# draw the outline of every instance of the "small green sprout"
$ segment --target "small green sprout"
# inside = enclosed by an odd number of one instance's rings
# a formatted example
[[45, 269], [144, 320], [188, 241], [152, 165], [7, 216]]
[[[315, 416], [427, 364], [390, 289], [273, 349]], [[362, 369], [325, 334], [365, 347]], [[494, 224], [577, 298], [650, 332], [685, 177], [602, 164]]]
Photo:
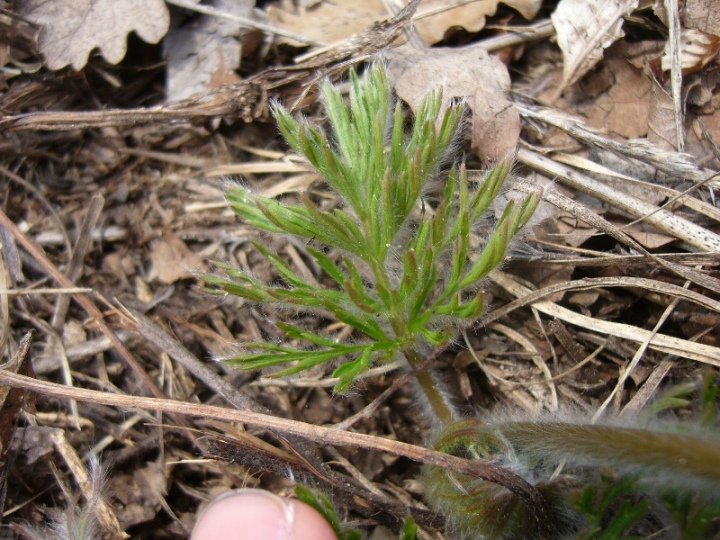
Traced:
[[[320, 288], [302, 278], [282, 258], [259, 244], [255, 245], [285, 283], [270, 285], [225, 264], [216, 265], [225, 275], [205, 275], [206, 284], [254, 302], [292, 307], [304, 311], [330, 312], [337, 320], [352, 326], [363, 337], [351, 343], [340, 343], [329, 337], [286, 323], [277, 323], [290, 339], [307, 342], [308, 349], [263, 342], [245, 343], [246, 352], [228, 360], [248, 370], [285, 365], [275, 376], [291, 375], [328, 361], [343, 360], [332, 374], [340, 379], [334, 390], [347, 390], [370, 366], [403, 356], [413, 368], [420, 364], [423, 345], [440, 346], [452, 338], [452, 320], [478, 318], [484, 307], [478, 283], [502, 262], [509, 243], [530, 218], [541, 197], [537, 193], [518, 203], [509, 203], [481, 252], [476, 256], [470, 244], [470, 232], [498, 194], [512, 167], [509, 158], [491, 170], [477, 189], [472, 190], [463, 165], [442, 172], [463, 115], [462, 104], [445, 105], [441, 90], [430, 91], [419, 107], [410, 134], [406, 135], [401, 106], [390, 93], [384, 65], [377, 63], [368, 70], [362, 80], [352, 71], [349, 107], [338, 90], [328, 81], [321, 88], [331, 134], [297, 119], [279, 105], [272, 111], [288, 144], [312, 164], [341, 199], [340, 209], [324, 210], [306, 193], [300, 205], [284, 204], [273, 199], [253, 195], [248, 189], [236, 187], [228, 195], [229, 204], [248, 224], [271, 233], [296, 235], [321, 247], [307, 247], [308, 253], [335, 284], [332, 288]], [[421, 377], [420, 382], [437, 414], [444, 422], [453, 419], [452, 411]], [[423, 194], [442, 176], [445, 184], [436, 205], [427, 212], [420, 212]], [[343, 254], [340, 261], [330, 256], [333, 248]]]

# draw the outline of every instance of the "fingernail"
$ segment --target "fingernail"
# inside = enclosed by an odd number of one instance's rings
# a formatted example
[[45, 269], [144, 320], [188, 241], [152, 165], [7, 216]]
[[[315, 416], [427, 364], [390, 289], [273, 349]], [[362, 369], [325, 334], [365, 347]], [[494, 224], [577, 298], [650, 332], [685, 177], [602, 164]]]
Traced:
[[291, 540], [291, 532], [294, 519], [294, 505], [290, 504], [284, 499], [266, 491], [255, 489], [240, 489], [225, 493], [210, 503], [200, 515], [192, 535], [192, 540], [215, 540], [219, 538], [236, 538], [264, 540]]

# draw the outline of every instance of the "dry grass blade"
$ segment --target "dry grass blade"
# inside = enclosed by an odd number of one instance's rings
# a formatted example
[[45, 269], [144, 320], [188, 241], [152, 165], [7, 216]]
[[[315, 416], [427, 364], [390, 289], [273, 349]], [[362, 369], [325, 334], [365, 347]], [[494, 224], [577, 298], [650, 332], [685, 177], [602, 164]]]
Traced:
[[673, 298], [682, 298], [720, 313], [720, 303], [706, 296], [672, 284], [644, 278], [622, 277], [609, 277], [607, 278], [587, 278], [569, 281], [553, 285], [534, 291], [530, 294], [520, 297], [515, 301], [481, 316], [478, 321], [483, 324], [488, 324], [506, 315], [515, 309], [524, 305], [528, 305], [547, 296], [553, 295], [559, 292], [588, 290], [596, 288], [613, 287], [636, 287], [663, 294]]
[[[720, 352], [719, 348], [661, 334], [652, 335], [649, 331], [629, 325], [605, 321], [582, 315], [547, 301], [540, 301], [530, 304], [535, 308], [545, 314], [582, 328], [628, 340], [638, 343], [648, 342], [650, 348], [717, 367], [720, 367]], [[514, 296], [520, 299], [532, 294], [531, 290], [512, 279], [509, 275], [498, 272], [491, 276], [492, 280]]]
[[[92, 245], [92, 231], [94, 230], [101, 215], [104, 204], [104, 198], [100, 195], [96, 195], [91, 198], [88, 210], [83, 220], [72, 254], [66, 273], [69, 280], [74, 284], [82, 274], [85, 259], [88, 251]], [[57, 332], [65, 322], [70, 300], [70, 296], [63, 294], [57, 298], [55, 310], [51, 322], [51, 327]]]
[[[679, 302], [679, 298], [675, 298], [671, 304], [666, 308], [652, 330], [636, 352], [632, 359], [622, 371], [615, 386], [593, 416], [593, 421], [598, 420], [605, 412], [613, 400], [624, 387], [627, 380], [639, 364], [649, 345], [650, 341], [657, 333], [672, 312], [677, 306]], [[685, 286], [689, 285], [688, 281]]]
[[[701, 182], [695, 184], [683, 192], [679, 192], [671, 188], [659, 184], [642, 181], [614, 171], [602, 165], [580, 156], [557, 152], [553, 154], [553, 160], [578, 168], [633, 184], [647, 189], [652, 193], [657, 193], [669, 198], [659, 209], [667, 209], [675, 207], [678, 203], [720, 222], [720, 209], [690, 195], [713, 181], [717, 178], [718, 174], [713, 174]], [[639, 222], [645, 218], [637, 218]]]
[[678, 3], [671, 0], [664, 0], [664, 6], [667, 14], [669, 31], [669, 35], [667, 44], [671, 61], [671, 84], [673, 108], [675, 127], [675, 146], [680, 152], [684, 151], [685, 144], [684, 127], [684, 107], [682, 90], [683, 75], [680, 54], [681, 56], [681, 25], [678, 7]]
[[[624, 245], [642, 254], [662, 267], [709, 290], [720, 294], [720, 280], [712, 276], [702, 273], [670, 260], [651, 253], [619, 228], [615, 226], [593, 211], [569, 198], [548, 189], [543, 196], [546, 201], [564, 210], [584, 222], [604, 232]], [[521, 191], [530, 192], [538, 188], [527, 182], [517, 182], [515, 188]], [[707, 253], [712, 258], [717, 251]]]
[[[475, 485], [507, 493], [506, 485], [530, 504], [531, 533], [511, 538], [543, 536], [534, 512], [557, 524], [553, 501], [541, 509], [546, 486], [567, 482], [569, 496], [595, 485], [595, 474], [568, 460], [558, 476], [522, 460], [522, 448], [505, 460], [492, 449], [443, 447], [447, 455], [423, 448], [442, 428], [418, 393], [418, 373], [430, 373], [462, 423], [470, 410], [486, 428], [496, 420], [495, 406], [516, 416], [531, 410], [556, 418], [577, 412], [587, 422], [601, 403], [628, 426], [657, 413], [659, 424], [694, 431], [690, 421], [717, 385], [720, 371], [720, 172], [720, 85], [713, 79], [720, 49], [720, 27], [709, 16], [665, 0], [621, 18], [618, 9], [637, 0], [593, 0], [582, 7], [604, 5], [622, 30], [603, 34], [604, 11], [583, 20], [578, 0], [516, 0], [500, 6], [477, 31], [459, 9], [433, 15], [477, 0], [382, 0], [384, 11], [364, 16], [371, 3], [346, 0], [283, 2], [168, 0], [173, 26], [156, 46], [132, 36], [125, 59], [115, 65], [92, 53], [84, 69], [54, 71], [37, 46], [37, 28], [12, 14], [24, 0], [0, 10], [0, 362], [0, 500], [8, 533], [31, 538], [58, 537], [87, 521], [95, 530], [84, 537], [188, 538], [207, 503], [242, 486], [285, 495], [304, 484], [329, 495], [341, 518], [372, 538], [401, 532], [405, 516], [413, 516], [423, 540], [459, 536], [451, 511], [470, 508], [502, 526], [515, 520], [486, 501], [468, 501]], [[446, 154], [399, 229], [378, 269], [388, 269], [389, 286], [372, 283], [373, 264], [349, 262], [354, 233], [335, 245], [313, 232], [302, 238], [263, 232], [238, 219], [224, 193], [232, 186], [279, 207], [353, 220], [367, 209], [369, 225], [391, 205], [377, 204], [370, 191], [402, 197], [402, 174], [386, 175], [380, 190], [359, 191], [352, 213], [299, 148], [290, 150], [270, 116], [280, 103], [301, 123], [331, 134], [318, 148], [321, 156], [338, 150], [344, 115], [324, 114], [323, 82], [337, 89], [336, 103], [354, 103], [354, 91], [406, 41], [441, 58], [428, 77], [405, 76], [409, 85], [442, 88], [441, 108], [467, 101], [462, 130], [447, 152], [465, 148], [469, 183], [442, 181], [454, 158]], [[471, 140], [488, 112], [513, 113], [522, 148], [506, 200], [545, 190], [537, 217], [496, 273], [449, 299], [437, 324], [428, 323], [410, 369], [401, 355], [353, 356], [366, 337], [351, 321], [397, 330], [383, 321], [388, 288], [414, 283], [414, 304], [423, 299], [422, 274], [446, 283], [460, 262], [476, 263], [498, 226], [501, 201], [468, 228], [467, 242], [423, 244], [418, 238], [446, 238], [438, 217], [483, 193], [483, 156]], [[348, 140], [374, 143], [344, 177], [361, 170], [352, 187], [385, 168], [362, 159], [390, 155], [396, 165], [433, 151], [429, 130], [415, 132], [419, 112], [403, 97], [390, 132]], [[284, 379], [277, 376], [277, 366], [241, 371], [216, 359], [291, 349], [310, 363], [336, 344], [352, 352]], [[210, 293], [197, 278], [212, 260], [239, 270], [238, 279], [267, 283], [277, 304]], [[449, 509], [433, 507], [432, 483], [421, 483], [425, 463], [460, 491]], [[577, 51], [595, 49], [597, 64], [568, 87], [560, 87], [591, 64], [556, 47], [575, 27]], [[678, 515], [644, 485], [632, 503], [647, 497], [658, 529]], [[464, 52], [471, 63], [490, 52], [499, 68], [492, 76], [465, 69]], [[369, 298], [334, 320], [335, 299], [356, 298], [363, 290]], [[578, 523], [579, 530], [547, 534], [547, 540], [584, 536], [595, 521]], [[345, 16], [358, 20], [386, 18], [351, 36]], [[561, 32], [549, 17], [561, 6], [574, 6]], [[502, 154], [514, 154], [517, 139], [488, 128], [488, 137], [510, 142]], [[411, 152], [393, 152], [407, 134], [422, 141]], [[471, 314], [460, 322], [448, 322], [455, 301]], [[624, 530], [622, 537], [663, 536], [664, 531]], [[466, 230], [462, 215], [444, 219], [453, 232]], [[607, 477], [626, 481], [611, 455]], [[383, 103], [369, 108], [367, 126], [387, 109]], [[401, 76], [387, 80], [391, 95], [401, 96]], [[143, 15], [143, 0], [121, 0]], [[99, 29], [111, 27], [92, 15], [85, 20]], [[502, 536], [469, 530], [465, 538]], [[345, 387], [356, 365], [367, 369]], [[437, 244], [447, 251], [430, 265]], [[402, 255], [406, 238], [416, 246]], [[502, 82], [502, 96], [488, 91]]]
[[111, 507], [102, 498], [98, 499], [94, 491], [94, 487], [87, 469], [73, 447], [68, 441], [63, 430], [53, 428], [50, 432], [50, 437], [57, 451], [62, 457], [80, 487], [87, 504], [93, 505], [99, 521], [111, 538], [127, 538], [130, 536], [125, 533]]
[[694, 223], [665, 210], [660, 209], [644, 201], [618, 191], [590, 177], [532, 151], [521, 148], [518, 152], [518, 160], [528, 166], [541, 171], [551, 177], [557, 178], [564, 184], [578, 190], [592, 195], [601, 201], [606, 202], [638, 218], [643, 217], [646, 221], [659, 229], [704, 251], [720, 251], [720, 235], [706, 229]]
[[[135, 358], [110, 328], [105, 324], [103, 315], [95, 304], [84, 295], [73, 295], [76, 300], [96, 321], [100, 329], [111, 341], [120, 355], [126, 360], [129, 365], [152, 393], [159, 397], [164, 396], [162, 392]], [[36, 247], [8, 217], [4, 212], [0, 211], [0, 226], [6, 227], [20, 244], [41, 264], [46, 271], [60, 286], [69, 288], [74, 285], [47, 257], [40, 249]]]
[[63, 131], [107, 127], [132, 126], [151, 123], [168, 124], [179, 122], [200, 122], [215, 118], [240, 119], [249, 122], [265, 113], [268, 93], [284, 86], [300, 82], [309, 87], [318, 82], [317, 69], [331, 66], [353, 58], [366, 58], [390, 44], [399, 34], [417, 7], [419, 0], [412, 0], [401, 12], [391, 19], [377, 23], [360, 33], [305, 62], [294, 66], [267, 69], [237, 84], [228, 84], [209, 94], [178, 101], [167, 105], [132, 109], [77, 112], [63, 112], [47, 111], [3, 116], [0, 120], [0, 130], [20, 131], [31, 130]]
[[[623, 159], [636, 160], [649, 164], [672, 177], [699, 182], [703, 181], [708, 175], [693, 164], [689, 155], [681, 153], [665, 151], [645, 139], [628, 140], [623, 142], [618, 142], [587, 126], [578, 118], [556, 109], [522, 105], [517, 108], [524, 117], [554, 126], [564, 131], [581, 142], [611, 151]], [[713, 185], [718, 186], [717, 180]]]

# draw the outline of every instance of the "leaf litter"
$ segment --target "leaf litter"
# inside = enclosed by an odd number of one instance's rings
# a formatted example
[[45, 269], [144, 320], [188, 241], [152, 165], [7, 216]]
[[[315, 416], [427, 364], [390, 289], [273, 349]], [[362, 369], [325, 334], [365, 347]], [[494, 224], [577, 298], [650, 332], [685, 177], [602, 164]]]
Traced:
[[[18, 392], [0, 408], [3, 425], [12, 426], [2, 447], [5, 523], [17, 535], [41, 537], [78, 504], [98, 496], [87, 482], [99, 477], [88, 459], [102, 451], [107, 504], [95, 518], [103, 536], [186, 537], [200, 510], [220, 492], [245, 485], [288, 494], [294, 478], [333, 492], [334, 501], [367, 530], [400, 530], [399, 517], [411, 512], [426, 537], [441, 537], [443, 528], [411, 482], [417, 472], [387, 438], [422, 446], [428, 427], [407, 386], [395, 385], [387, 369], [375, 369], [352, 394], [332, 397], [322, 371], [290, 382], [267, 379], [211, 362], [216, 355], [228, 355], [244, 341], [277, 340], [280, 320], [351, 341], [347, 328], [315, 315], [267, 310], [230, 298], [220, 302], [198, 290], [194, 275], [208, 259], [222, 259], [267, 280], [275, 277], [249, 247], [259, 240], [311, 279], [325, 279], [301, 241], [265, 238], [235, 219], [222, 200], [223, 176], [235, 174], [255, 191], [291, 200], [306, 190], [319, 205], [335, 204], [319, 177], [288, 155], [267, 115], [268, 100], [277, 99], [315, 116], [317, 84], [325, 76], [341, 82], [349, 67], [378, 57], [389, 64], [394, 90], [411, 110], [425, 91], [436, 86], [467, 103], [467, 127], [458, 147], [477, 171], [518, 148], [515, 191], [545, 188], [545, 204], [506, 264], [488, 283], [489, 312], [456, 335], [467, 344], [429, 353], [468, 411], [500, 405], [549, 410], [564, 402], [594, 412], [608, 403], [617, 410], [650, 398], [672, 383], [697, 380], [718, 369], [720, 215], [716, 203], [720, 164], [720, 84], [718, 62], [720, 19], [706, 0], [689, 0], [673, 15], [664, 2], [482, 2], [422, 1], [403, 11], [373, 2], [256, 3], [211, 1], [205, 14], [159, 1], [20, 2], [0, 13], [0, 169], [2, 192], [0, 279], [2, 361], [26, 359], [40, 379], [116, 395], [124, 399], [124, 408]], [[241, 423], [176, 415], [169, 397], [208, 407], [221, 399], [229, 407], [333, 425], [382, 438], [362, 449], [339, 446], [331, 453], [324, 441]], [[168, 409], [162, 417], [133, 407], [134, 395], [165, 398]], [[87, 219], [94, 195], [104, 198], [97, 219]], [[674, 16], [677, 55], [667, 44]]]

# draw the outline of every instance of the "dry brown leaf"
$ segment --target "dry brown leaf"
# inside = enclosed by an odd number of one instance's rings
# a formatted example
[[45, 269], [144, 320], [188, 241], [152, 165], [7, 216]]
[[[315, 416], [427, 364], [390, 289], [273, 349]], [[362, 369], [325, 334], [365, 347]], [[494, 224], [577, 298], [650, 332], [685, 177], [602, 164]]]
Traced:
[[686, 141], [686, 151], [692, 155], [707, 168], [716, 170], [720, 169], [720, 150], [718, 146], [720, 142], [720, 71], [707, 69], [691, 76], [688, 86], [693, 86], [688, 94], [687, 103], [690, 111], [687, 116], [688, 126]]
[[310, 10], [299, 12], [287, 10], [280, 6], [270, 5], [267, 9], [268, 21], [278, 27], [305, 36], [310, 39], [327, 43], [331, 43], [345, 39], [379, 20], [387, 19], [389, 15], [381, 0], [367, 0], [360, 2], [353, 0], [339, 0], [331, 2], [324, 2]]
[[156, 463], [151, 462], [145, 464], [144, 468], [137, 469], [131, 474], [121, 474], [110, 479], [108, 487], [113, 496], [114, 502], [113, 507], [117, 516], [125, 530], [140, 523], [151, 521], [161, 509], [160, 496], [166, 492], [166, 477]]
[[694, 29], [716, 36], [720, 36], [720, 10], [718, 6], [717, 0], [686, 0], [682, 8], [681, 17], [685, 28]]
[[[23, 389], [6, 387], [0, 387], [0, 484], [3, 488], [0, 492], [0, 517], [2, 517], [2, 508], [4, 508], [6, 490], [8, 483], [8, 475], [15, 456], [13, 449], [12, 441], [19, 423], [17, 417], [25, 405], [33, 403], [34, 395], [28, 395], [28, 391]], [[32, 331], [26, 334], [20, 341], [17, 353], [8, 361], [3, 363], [3, 369], [26, 376], [34, 376], [32, 361], [32, 357], [29, 353], [32, 341]]]
[[674, 242], [676, 239], [669, 235], [660, 232], [653, 227], [639, 223], [628, 226], [625, 226], [621, 223], [614, 223], [637, 242], [648, 250], [657, 249]]
[[[241, 56], [241, 44], [239, 40], [243, 33], [242, 27], [236, 22], [222, 18], [207, 15], [199, 16], [197, 23], [171, 30], [164, 41], [164, 48], [167, 59], [167, 101], [174, 101], [205, 93], [224, 84], [240, 82], [240, 78], [234, 71], [240, 66]], [[255, 0], [215, 0], [213, 7], [227, 13], [251, 19]]]
[[192, 252], [178, 236], [172, 233], [166, 233], [160, 240], [153, 242], [150, 254], [152, 265], [148, 281], [156, 279], [165, 284], [170, 284], [180, 279], [192, 277], [190, 270], [207, 270], [201, 257]]
[[72, 319], [63, 324], [62, 339], [62, 344], [66, 349], [87, 342], [87, 334], [82, 324], [78, 320]]
[[706, 166], [716, 170], [720, 167], [720, 151], [718, 148], [720, 144], [720, 109], [716, 109], [712, 114], [702, 115], [693, 115], [689, 117], [690, 125], [687, 136], [686, 147], [687, 151], [698, 157], [698, 161], [703, 162]]
[[[386, 19], [391, 16], [382, 0], [367, 0], [360, 2], [353, 0], [335, 0], [323, 2], [311, 9], [299, 12], [287, 10], [277, 6], [269, 6], [267, 10], [268, 18], [274, 25], [317, 41], [332, 43], [343, 40], [364, 29], [372, 23]], [[485, 26], [485, 17], [496, 13], [499, 0], [479, 0], [470, 4], [454, 7], [415, 21], [415, 27], [426, 44], [431, 45], [442, 40], [447, 30], [452, 27], [461, 27], [470, 32], [477, 32]], [[515, 9], [527, 19], [533, 18], [537, 13], [541, 5], [541, 0], [508, 0], [503, 3]], [[445, 8], [452, 3], [445, 0], [422, 0], [417, 15], [434, 11], [439, 8]]]
[[556, 31], [558, 44], [563, 53], [564, 61], [564, 75], [558, 94], [582, 77], [586, 73], [603, 57], [603, 50], [625, 35], [622, 29], [622, 17], [637, 8], [639, 0], [561, 0], [551, 18]]
[[485, 163], [493, 163], [505, 157], [515, 149], [520, 131], [520, 120], [518, 112], [507, 96], [510, 86], [510, 80], [505, 64], [481, 48], [454, 49], [446, 48], [429, 49], [420, 51], [407, 46], [402, 46], [387, 52], [390, 78], [397, 94], [415, 111], [423, 96], [432, 88], [442, 86], [445, 99], [454, 98], [466, 99], [468, 106], [472, 112], [471, 132], [472, 148]]
[[170, 18], [168, 10], [163, 0], [18, 0], [16, 8], [19, 15], [43, 27], [39, 39], [39, 47], [45, 58], [47, 66], [51, 69], [57, 70], [69, 65], [78, 70], [85, 66], [91, 51], [97, 48], [108, 62], [115, 64], [123, 59], [127, 50], [127, 34], [134, 31], [139, 37], [150, 43], [157, 43], [168, 31]]
[[[481, 0], [472, 3], [452, 8], [427, 18], [420, 19], [415, 22], [415, 27], [426, 44], [434, 44], [442, 40], [447, 30], [453, 27], [463, 27], [469, 32], [478, 32], [484, 28], [486, 16], [492, 16], [497, 12], [498, 0]], [[509, 0], [502, 2], [518, 11], [525, 19], [530, 20], [535, 17], [541, 6], [541, 0]], [[417, 15], [445, 7], [452, 3], [445, 0], [426, 0], [421, 3]]]
[[588, 115], [588, 125], [600, 129], [604, 129], [630, 139], [646, 136], [648, 129], [648, 117], [650, 105], [651, 81], [647, 75], [623, 59], [608, 59], [604, 64], [603, 72], [609, 83], [607, 90], [598, 96]]

